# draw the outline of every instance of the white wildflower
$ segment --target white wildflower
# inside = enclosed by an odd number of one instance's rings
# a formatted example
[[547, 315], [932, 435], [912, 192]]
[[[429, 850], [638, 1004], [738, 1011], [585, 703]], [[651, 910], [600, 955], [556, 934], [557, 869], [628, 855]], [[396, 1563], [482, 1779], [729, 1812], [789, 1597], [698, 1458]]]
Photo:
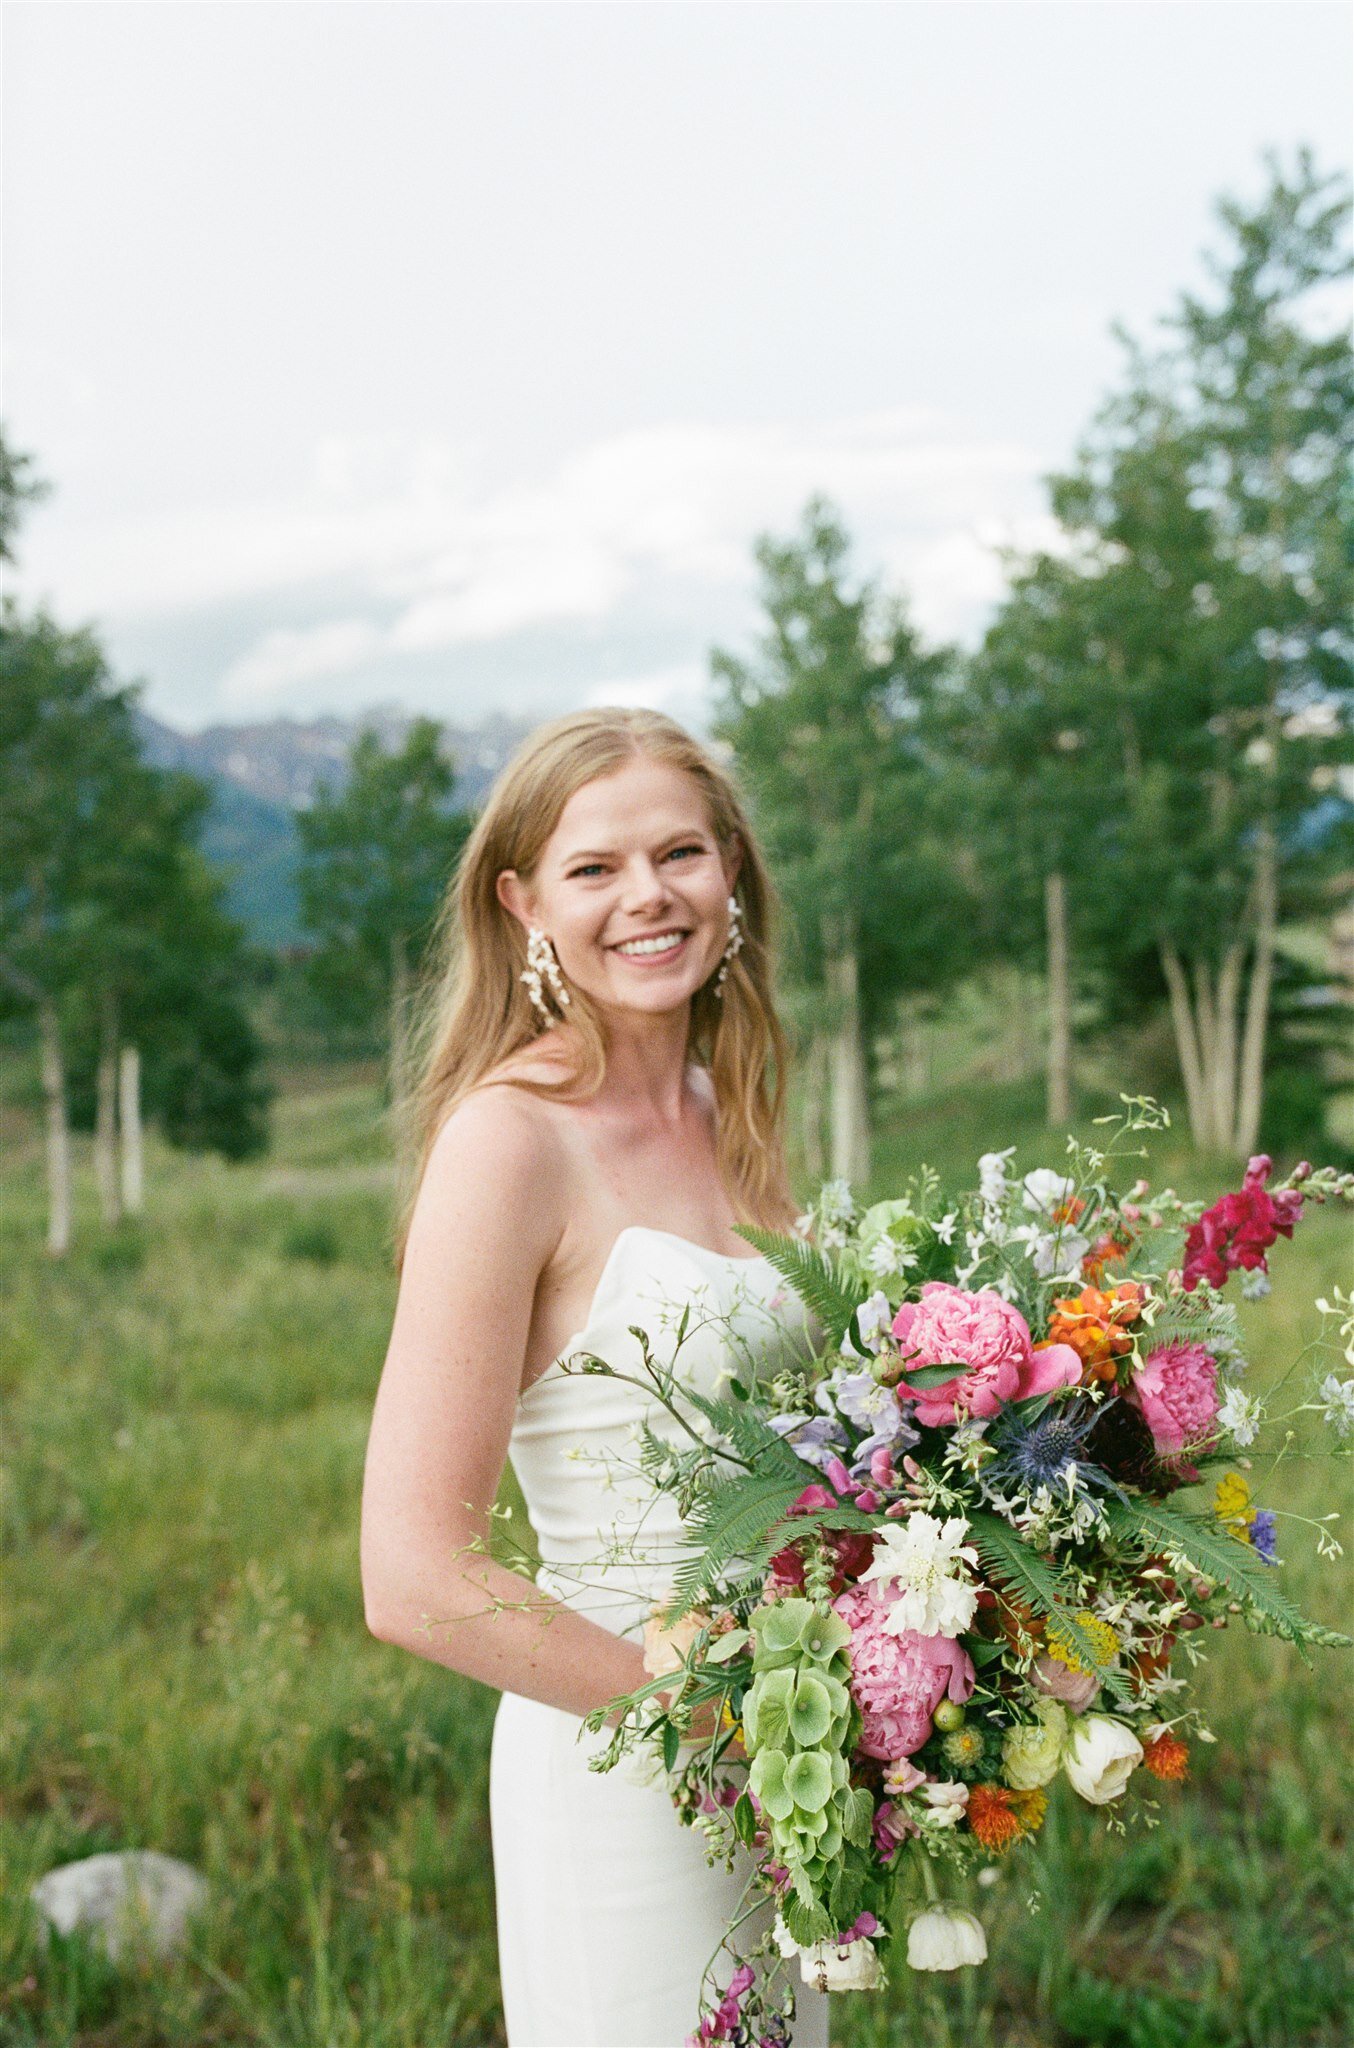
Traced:
[[1319, 1391], [1323, 1404], [1323, 1418], [1342, 1440], [1354, 1429], [1354, 1379], [1342, 1381], [1332, 1372], [1322, 1382]]
[[1022, 1244], [1039, 1277], [1050, 1278], [1056, 1275], [1074, 1277], [1078, 1275], [1082, 1261], [1089, 1249], [1089, 1239], [1069, 1228], [1051, 1230], [1033, 1225], [1021, 1225], [1010, 1231], [1010, 1240]]
[[826, 1223], [841, 1223], [849, 1221], [855, 1213], [855, 1206], [849, 1182], [844, 1178], [837, 1178], [824, 1183], [819, 1195], [818, 1210], [820, 1218]]
[[948, 1246], [952, 1241], [957, 1220], [957, 1211], [950, 1211], [938, 1222], [934, 1224], [934, 1232], [938, 1240]]
[[1216, 1422], [1234, 1438], [1238, 1445], [1245, 1447], [1254, 1441], [1263, 1420], [1263, 1410], [1259, 1401], [1236, 1386], [1230, 1386], [1218, 1410]]
[[1025, 1175], [1022, 1182], [1024, 1207], [1046, 1215], [1051, 1215], [1055, 1208], [1069, 1201], [1074, 1192], [1074, 1181], [1049, 1169], [1036, 1169]]
[[864, 1263], [868, 1271], [876, 1278], [885, 1278], [898, 1272], [902, 1262], [901, 1247], [889, 1237], [883, 1236], [877, 1240], [866, 1255]]
[[977, 1590], [966, 1567], [979, 1563], [976, 1549], [962, 1542], [970, 1527], [965, 1516], [951, 1517], [944, 1522], [924, 1512], [915, 1510], [903, 1522], [891, 1522], [876, 1530], [873, 1559], [861, 1578], [881, 1581], [889, 1609], [883, 1627], [894, 1635], [912, 1631], [928, 1636], [958, 1637], [969, 1627], [977, 1606]]
[[1244, 1273], [1241, 1290], [1243, 1300], [1252, 1301], [1268, 1298], [1272, 1291], [1272, 1283], [1267, 1273], [1258, 1268]]

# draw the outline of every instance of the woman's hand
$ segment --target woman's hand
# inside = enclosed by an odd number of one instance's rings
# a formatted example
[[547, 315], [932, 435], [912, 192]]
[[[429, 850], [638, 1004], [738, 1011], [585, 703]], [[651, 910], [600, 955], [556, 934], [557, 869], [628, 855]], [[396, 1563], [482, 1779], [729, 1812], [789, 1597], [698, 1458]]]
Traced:
[[[702, 1629], [709, 1627], [711, 1616], [697, 1609], [684, 1616], [670, 1628], [665, 1628], [659, 1619], [662, 1607], [655, 1605], [645, 1626], [644, 1639], [644, 1664], [651, 1677], [658, 1677], [683, 1670], [692, 1645]], [[730, 1721], [721, 1711], [723, 1702], [708, 1699], [695, 1709], [682, 1739], [686, 1744], [706, 1747]], [[745, 1759], [740, 1727], [725, 1753], [726, 1759]], [[655, 1695], [666, 1710], [682, 1689], [678, 1686]]]

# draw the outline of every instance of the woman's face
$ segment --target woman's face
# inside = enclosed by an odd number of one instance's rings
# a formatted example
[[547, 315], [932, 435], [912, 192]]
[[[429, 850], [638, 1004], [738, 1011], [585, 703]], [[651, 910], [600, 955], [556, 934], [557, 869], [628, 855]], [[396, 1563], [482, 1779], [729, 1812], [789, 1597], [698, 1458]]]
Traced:
[[736, 850], [727, 871], [718, 848], [701, 785], [686, 771], [641, 756], [579, 788], [567, 802], [528, 885], [510, 869], [498, 877], [499, 900], [525, 924], [540, 925], [552, 941], [567, 983], [579, 987], [602, 1008], [664, 1013], [685, 1004], [717, 968], [729, 935], [728, 901], [740, 858]]

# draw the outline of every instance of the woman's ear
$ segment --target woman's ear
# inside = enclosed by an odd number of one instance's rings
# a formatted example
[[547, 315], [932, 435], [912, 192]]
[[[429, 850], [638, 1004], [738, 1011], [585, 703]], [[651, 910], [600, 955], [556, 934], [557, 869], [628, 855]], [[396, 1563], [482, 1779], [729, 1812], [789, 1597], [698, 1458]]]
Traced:
[[495, 887], [500, 904], [525, 927], [530, 927], [535, 921], [531, 895], [515, 870], [508, 869], [500, 872], [496, 879]]
[[743, 862], [743, 846], [740, 836], [735, 833], [730, 838], [725, 859], [725, 869], [730, 894], [732, 894]]

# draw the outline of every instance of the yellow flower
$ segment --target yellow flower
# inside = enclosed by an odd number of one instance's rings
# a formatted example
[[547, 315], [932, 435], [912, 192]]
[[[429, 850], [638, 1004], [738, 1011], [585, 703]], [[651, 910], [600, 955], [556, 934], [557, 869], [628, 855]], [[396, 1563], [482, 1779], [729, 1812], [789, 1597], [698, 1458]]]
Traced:
[[1080, 1610], [1074, 1617], [1099, 1654], [1099, 1665], [1090, 1667], [1078, 1654], [1069, 1635], [1054, 1621], [1049, 1624], [1046, 1645], [1048, 1654], [1074, 1672], [1089, 1672], [1107, 1665], [1121, 1648], [1119, 1638], [1111, 1626], [1089, 1610]]
[[1013, 1790], [1010, 1796], [1010, 1806], [1028, 1834], [1035, 1833], [1044, 1820], [1048, 1803], [1047, 1794], [1037, 1787], [1023, 1790]]
[[1245, 1539], [1244, 1531], [1254, 1519], [1257, 1511], [1250, 1503], [1249, 1485], [1239, 1473], [1229, 1471], [1217, 1484], [1215, 1490], [1215, 1513], [1218, 1519], [1233, 1526], [1233, 1532]]

